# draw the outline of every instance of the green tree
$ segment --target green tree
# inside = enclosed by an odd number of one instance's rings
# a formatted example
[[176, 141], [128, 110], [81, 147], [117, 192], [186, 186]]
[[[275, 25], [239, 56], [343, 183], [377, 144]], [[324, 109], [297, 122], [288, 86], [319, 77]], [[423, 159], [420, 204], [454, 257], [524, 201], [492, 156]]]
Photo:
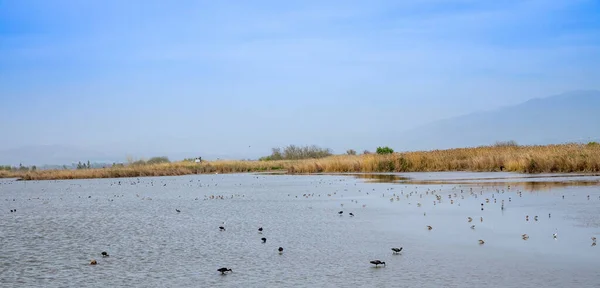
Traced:
[[376, 153], [381, 155], [384, 154], [390, 154], [394, 153], [393, 149], [389, 147], [385, 146], [386, 147], [379, 147], [376, 149]]

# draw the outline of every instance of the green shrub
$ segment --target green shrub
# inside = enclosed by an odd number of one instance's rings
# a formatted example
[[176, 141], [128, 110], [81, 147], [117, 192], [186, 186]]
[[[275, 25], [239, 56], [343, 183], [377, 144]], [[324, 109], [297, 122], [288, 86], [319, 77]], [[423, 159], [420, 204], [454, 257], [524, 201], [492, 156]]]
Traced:
[[385, 146], [386, 147], [377, 147], [376, 152], [376, 153], [381, 155], [384, 154], [390, 154], [394, 153], [393, 149], [389, 147]]

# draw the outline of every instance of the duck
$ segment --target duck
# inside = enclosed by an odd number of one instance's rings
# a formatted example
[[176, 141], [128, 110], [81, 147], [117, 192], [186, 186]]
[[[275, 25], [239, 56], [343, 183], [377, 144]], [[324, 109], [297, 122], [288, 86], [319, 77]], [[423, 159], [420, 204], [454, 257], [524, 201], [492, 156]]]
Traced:
[[525, 240], [529, 239], [529, 236], [526, 234], [522, 234], [522, 239]]
[[283, 252], [283, 248], [281, 247], [279, 247], [278, 250], [280, 254]]
[[484, 240], [480, 240], [482, 239], [478, 240], [479, 244], [481, 245], [485, 243]]
[[90, 262], [90, 265], [96, 265], [97, 263], [98, 262], [94, 259], [93, 258]]
[[396, 248], [395, 247], [390, 249], [393, 251], [393, 254], [397, 254], [401, 252], [403, 248], [404, 247]]
[[267, 239], [264, 237], [260, 239], [263, 241], [261, 242], [266, 243]]
[[432, 226], [428, 225], [427, 224], [427, 229], [430, 230], [432, 230]]
[[104, 252], [101, 252], [102, 257], [109, 257], [109, 254], [107, 252], [103, 251]]
[[232, 269], [224, 267], [217, 269], [217, 271], [222, 273], [223, 274], [224, 274], [229, 271], [230, 272], [232, 272]]
[[220, 231], [225, 231], [226, 230], [225, 227], [221, 226], [219, 226]]

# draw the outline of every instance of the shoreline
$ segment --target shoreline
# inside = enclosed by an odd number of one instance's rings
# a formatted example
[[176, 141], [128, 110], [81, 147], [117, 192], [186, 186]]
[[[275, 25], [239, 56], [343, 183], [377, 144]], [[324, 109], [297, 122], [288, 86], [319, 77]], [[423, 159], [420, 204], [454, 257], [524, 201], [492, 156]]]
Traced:
[[46, 170], [26, 171], [4, 170], [0, 171], [0, 178], [18, 178], [22, 181], [33, 180], [54, 180], [112, 178], [191, 175], [202, 174], [259, 173], [263, 172], [295, 175], [302, 174], [341, 173], [394, 173], [417, 172], [514, 172], [527, 174], [592, 173], [600, 173], [600, 145], [578, 144], [557, 144], [540, 146], [487, 146], [471, 148], [459, 148], [443, 150], [405, 152], [389, 154], [337, 155], [316, 159], [262, 161], [258, 160], [226, 160], [208, 161], [201, 163], [179, 162], [100, 168], [69, 170]]

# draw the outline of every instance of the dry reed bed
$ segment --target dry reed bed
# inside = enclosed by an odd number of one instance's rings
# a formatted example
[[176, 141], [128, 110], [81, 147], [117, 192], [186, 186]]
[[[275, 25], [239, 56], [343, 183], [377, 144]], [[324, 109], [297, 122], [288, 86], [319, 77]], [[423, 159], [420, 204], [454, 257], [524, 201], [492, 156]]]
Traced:
[[425, 172], [448, 171], [499, 171], [502, 165], [505, 171], [531, 173], [588, 172], [600, 172], [600, 145], [564, 144], [562, 145], [484, 147], [398, 153], [386, 155], [335, 156], [318, 160], [300, 161], [286, 168], [291, 172], [300, 173], [331, 172]]
[[423, 172], [448, 171], [499, 171], [502, 165], [505, 171], [529, 173], [592, 172], [600, 172], [600, 145], [568, 144], [561, 145], [484, 147], [398, 153], [383, 155], [370, 154], [364, 155], [340, 155], [319, 159], [268, 161], [212, 161], [199, 164], [186, 162], [163, 164], [132, 166], [96, 169], [66, 170], [52, 170], [25, 172], [12, 172], [0, 171], [0, 177], [16, 177], [28, 180], [103, 178], [158, 176], [169, 176], [210, 173], [234, 173], [285, 170], [289, 173], [332, 173], [355, 172]]

